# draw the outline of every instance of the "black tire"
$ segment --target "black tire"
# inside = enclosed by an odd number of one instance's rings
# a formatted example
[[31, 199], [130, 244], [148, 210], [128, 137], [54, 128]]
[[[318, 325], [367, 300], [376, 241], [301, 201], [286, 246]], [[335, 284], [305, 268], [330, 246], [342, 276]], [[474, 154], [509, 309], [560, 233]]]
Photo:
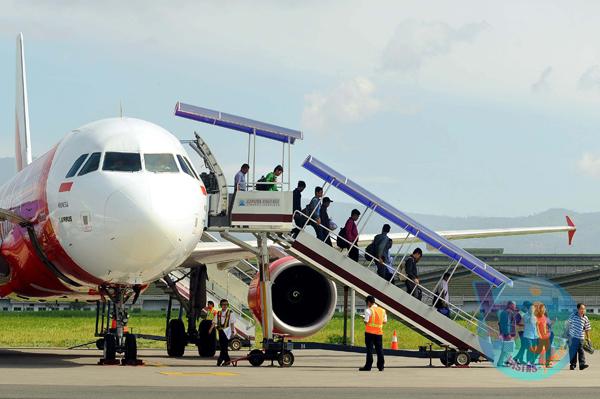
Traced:
[[201, 357], [214, 357], [216, 352], [217, 342], [216, 333], [216, 329], [213, 329], [212, 333], [208, 333], [212, 325], [212, 321], [208, 320], [202, 320], [199, 325], [198, 332], [199, 330], [198, 339], [198, 352]]
[[136, 336], [133, 334], [125, 334], [125, 360], [128, 361], [136, 361], [137, 359], [137, 343]]
[[249, 353], [248, 358], [250, 364], [255, 367], [261, 366], [265, 359], [265, 356], [262, 350], [256, 349], [254, 349]]
[[100, 338], [96, 341], [96, 345], [97, 349], [103, 351], [104, 349], [104, 338]]
[[456, 353], [454, 361], [454, 364], [459, 367], [464, 367], [468, 366], [471, 360], [469, 353], [465, 351], [460, 351]]
[[283, 351], [283, 352], [279, 354], [277, 361], [281, 367], [290, 367], [293, 365], [294, 361], [294, 356], [292, 352], [288, 351]]
[[182, 320], [177, 319], [169, 320], [166, 336], [167, 348], [167, 352], [170, 357], [182, 357], [185, 351], [185, 347], [187, 344], [187, 336], [184, 325]]
[[238, 351], [241, 349], [242, 345], [242, 343], [240, 339], [238, 338], [233, 338], [229, 343], [229, 347], [234, 351]]
[[453, 351], [447, 351], [443, 353], [442, 352], [440, 359], [441, 362], [444, 366], [449, 367], [455, 363], [455, 359], [456, 353]]
[[106, 334], [104, 338], [103, 355], [103, 359], [106, 360], [110, 361], [114, 361], [116, 357], [116, 339], [114, 335], [110, 334]]

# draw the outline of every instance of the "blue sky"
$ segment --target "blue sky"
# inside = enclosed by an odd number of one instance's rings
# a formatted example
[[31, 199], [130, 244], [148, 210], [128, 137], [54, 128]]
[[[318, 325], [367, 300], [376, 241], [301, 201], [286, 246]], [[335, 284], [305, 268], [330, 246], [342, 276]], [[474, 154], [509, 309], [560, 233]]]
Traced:
[[[0, 20], [0, 138], [0, 157], [13, 156], [15, 49], [16, 33], [24, 31], [34, 154], [42, 154], [67, 131], [94, 120], [118, 115], [121, 101], [126, 115], [155, 122], [182, 138], [190, 138], [195, 129], [210, 143], [227, 174], [232, 175], [246, 156], [246, 139], [242, 135], [173, 117], [173, 107], [178, 100], [303, 130], [306, 138], [293, 149], [293, 179], [304, 178], [311, 185], [318, 183], [299, 168], [299, 162], [310, 153], [406, 211], [457, 216], [523, 216], [559, 206], [580, 211], [600, 211], [600, 112], [600, 48], [597, 44], [600, 4], [588, 2], [484, 2], [353, 1], [293, 2], [289, 1], [169, 2], [35, 2], [2, 0]], [[280, 147], [261, 143], [257, 174], [264, 173], [281, 158]], [[345, 200], [341, 193], [331, 193], [334, 199]]]

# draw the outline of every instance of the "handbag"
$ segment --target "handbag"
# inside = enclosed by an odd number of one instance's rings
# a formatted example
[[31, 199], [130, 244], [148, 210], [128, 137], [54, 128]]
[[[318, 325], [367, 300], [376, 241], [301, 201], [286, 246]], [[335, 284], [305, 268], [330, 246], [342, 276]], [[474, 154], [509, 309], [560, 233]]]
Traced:
[[583, 345], [583, 350], [589, 353], [589, 354], [593, 354], [594, 352], [595, 351], [593, 346], [591, 340], [584, 340]]

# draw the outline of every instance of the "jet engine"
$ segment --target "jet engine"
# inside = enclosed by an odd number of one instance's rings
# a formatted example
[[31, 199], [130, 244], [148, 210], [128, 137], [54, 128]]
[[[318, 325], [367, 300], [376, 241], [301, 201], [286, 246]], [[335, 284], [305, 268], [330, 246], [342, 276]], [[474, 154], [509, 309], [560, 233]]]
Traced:
[[[337, 298], [337, 292], [335, 284], [327, 277], [296, 259], [288, 256], [273, 262], [270, 266], [270, 270], [272, 285], [273, 323], [274, 333], [287, 335], [298, 338], [304, 337], [314, 334], [325, 326], [334, 314]], [[250, 285], [248, 296], [248, 304], [257, 319], [261, 320], [262, 312], [258, 277], [254, 278]]]

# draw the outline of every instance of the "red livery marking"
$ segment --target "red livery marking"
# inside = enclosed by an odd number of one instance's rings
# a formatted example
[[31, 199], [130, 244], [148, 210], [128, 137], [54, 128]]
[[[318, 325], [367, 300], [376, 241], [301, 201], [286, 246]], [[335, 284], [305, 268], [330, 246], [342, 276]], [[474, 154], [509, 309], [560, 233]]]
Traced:
[[204, 185], [201, 185], [201, 189], [204, 196], [205, 195], [206, 197], [207, 193], [206, 189]]
[[62, 182], [59, 188], [59, 192], [68, 192], [71, 190], [73, 183], [74, 182], [64, 182], [63, 184]]

